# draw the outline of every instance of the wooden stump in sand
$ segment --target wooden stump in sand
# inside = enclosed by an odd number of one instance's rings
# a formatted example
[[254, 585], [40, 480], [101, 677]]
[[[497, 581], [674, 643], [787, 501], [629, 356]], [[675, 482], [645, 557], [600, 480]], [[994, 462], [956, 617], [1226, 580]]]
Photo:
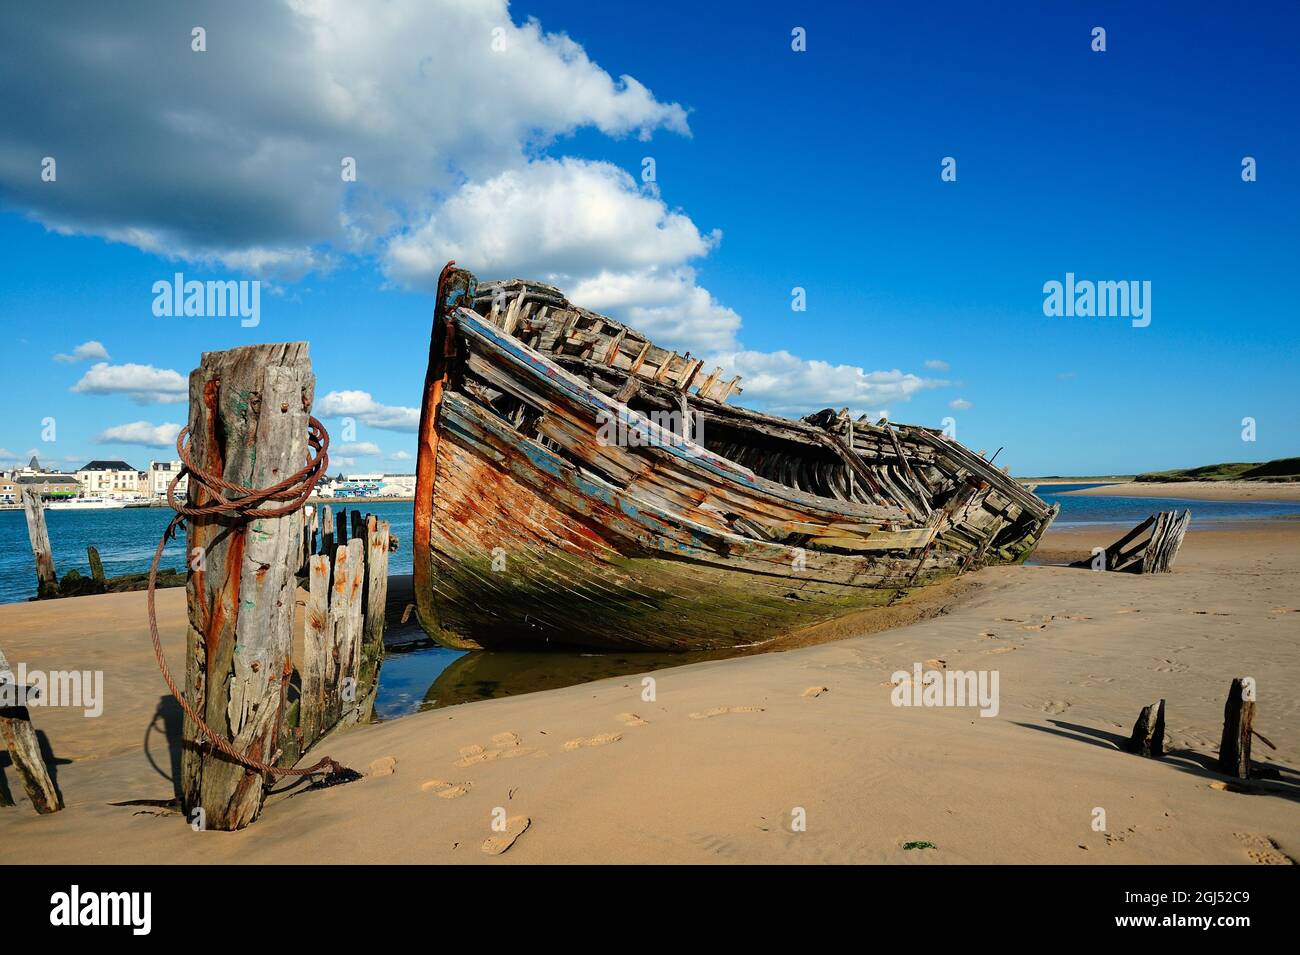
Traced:
[[1158, 759], [1164, 756], [1165, 700], [1162, 699], [1155, 703], [1143, 708], [1134, 726], [1132, 734], [1125, 747], [1126, 751], [1141, 756]]
[[1224, 724], [1217, 767], [1221, 773], [1243, 779], [1251, 778], [1251, 745], [1252, 727], [1255, 711], [1253, 689], [1247, 691], [1254, 684], [1242, 678], [1235, 678], [1231, 684], [1224, 711]]

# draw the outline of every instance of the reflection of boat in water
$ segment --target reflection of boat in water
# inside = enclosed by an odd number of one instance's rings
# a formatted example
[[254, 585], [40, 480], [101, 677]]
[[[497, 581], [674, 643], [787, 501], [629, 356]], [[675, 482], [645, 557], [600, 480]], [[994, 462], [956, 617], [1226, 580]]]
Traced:
[[584, 654], [568, 652], [521, 652], [507, 651], [473, 652], [463, 654], [446, 666], [428, 689], [420, 709], [429, 709], [565, 687], [607, 678], [637, 674], [665, 667], [735, 656], [737, 651], [720, 650], [683, 653], [630, 653]]
[[58, 501], [51, 501], [46, 503], [46, 508], [52, 510], [89, 510], [116, 509], [128, 507], [126, 500], [91, 496]]
[[992, 463], [936, 429], [856, 419], [829, 409], [796, 421], [728, 405], [740, 384], [696, 359], [657, 347], [633, 329], [571, 304], [553, 287], [517, 280], [479, 285], [470, 273], [448, 267], [439, 282], [420, 430], [414, 532], [414, 587], [420, 622], [435, 640], [460, 649], [564, 646], [677, 651], [750, 646], [859, 609], [888, 605], [908, 591], [987, 565], [1025, 560], [1057, 512]]

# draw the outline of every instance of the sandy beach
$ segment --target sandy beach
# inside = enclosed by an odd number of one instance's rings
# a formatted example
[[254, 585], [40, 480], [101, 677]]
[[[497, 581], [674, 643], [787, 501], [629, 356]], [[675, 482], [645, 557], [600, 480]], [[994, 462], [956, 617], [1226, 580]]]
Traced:
[[[1142, 577], [1040, 565], [989, 569], [971, 576], [935, 616], [896, 629], [794, 649], [656, 671], [651, 701], [639, 675], [451, 707], [337, 733], [317, 749], [370, 776], [322, 791], [276, 794], [254, 826], [240, 833], [194, 832], [174, 810], [125, 801], [172, 799], [177, 714], [156, 671], [143, 623], [143, 593], [0, 606], [0, 642], [12, 663], [48, 669], [103, 669], [107, 685], [104, 714], [89, 720], [78, 711], [33, 709], [33, 721], [50, 743], [67, 809], [46, 817], [32, 813], [9, 766], [3, 776], [19, 805], [0, 810], [0, 858], [10, 862], [469, 862], [1286, 863], [1300, 857], [1300, 703], [1288, 689], [1300, 679], [1300, 603], [1293, 583], [1300, 566], [1300, 524], [1262, 522], [1191, 531], [1172, 575]], [[1247, 674], [1259, 681], [1258, 728], [1279, 750], [1256, 744], [1255, 759], [1277, 766], [1281, 778], [1232, 792], [1212, 770], [1229, 681]], [[937, 670], [998, 671], [998, 715], [984, 718], [972, 707], [895, 707], [892, 674], [918, 665]], [[1158, 763], [1118, 751], [1141, 706], [1166, 698], [1170, 755]], [[1038, 558], [1061, 561], [1109, 541], [1111, 528], [1051, 531]], [[159, 594], [160, 619], [172, 662], [180, 666], [183, 592]], [[513, 820], [505, 837], [490, 830], [494, 810]], [[1105, 832], [1093, 828], [1098, 808], [1105, 814]]]
[[1127, 482], [1111, 484], [1064, 493], [1077, 495], [1166, 498], [1220, 501], [1300, 501], [1300, 482], [1214, 481], [1191, 481], [1187, 482]]

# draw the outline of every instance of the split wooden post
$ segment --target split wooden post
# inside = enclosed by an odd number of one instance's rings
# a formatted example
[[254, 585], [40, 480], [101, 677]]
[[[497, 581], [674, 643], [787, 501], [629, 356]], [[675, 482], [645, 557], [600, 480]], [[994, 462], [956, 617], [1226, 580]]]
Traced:
[[348, 718], [357, 701], [357, 684], [362, 642], [362, 598], [365, 581], [363, 541], [354, 538], [345, 546], [337, 547], [328, 616], [329, 627], [333, 635], [333, 652], [337, 654], [338, 668], [331, 708], [326, 715], [325, 729], [331, 728], [342, 719], [348, 722], [356, 722]]
[[58, 585], [47, 526], [45, 521], [44, 506], [39, 494], [33, 487], [22, 487], [21, 495], [24, 507], [29, 537], [35, 561], [37, 581], [37, 599], [58, 596]]
[[96, 547], [88, 544], [87, 553], [92, 579], [101, 583], [105, 582], [105, 575], [102, 560]]
[[317, 741], [329, 727], [324, 723], [331, 708], [331, 691], [337, 696], [337, 682], [338, 660], [329, 623], [330, 559], [326, 554], [309, 557], [309, 594], [304, 616], [304, 654], [299, 712], [300, 716], [301, 746], [304, 752]]
[[366, 583], [363, 601], [364, 605], [363, 634], [357, 696], [358, 705], [357, 722], [367, 722], [372, 712], [378, 684], [378, 677], [384, 653], [384, 636], [388, 580], [389, 523], [367, 515], [366, 524]]
[[1253, 682], [1243, 678], [1234, 678], [1231, 684], [1224, 710], [1224, 723], [1217, 766], [1221, 773], [1243, 779], [1251, 778], [1251, 745], [1252, 727], [1255, 710]]
[[348, 542], [348, 525], [347, 508], [341, 508], [336, 516], [337, 521], [335, 542], [336, 546], [345, 546]]
[[327, 504], [322, 507], [320, 528], [321, 534], [321, 541], [318, 553], [325, 556], [332, 564], [335, 548], [335, 539], [334, 520], [331, 507]]
[[43, 814], [53, 813], [63, 808], [62, 800], [45, 764], [38, 738], [25, 703], [28, 687], [19, 685], [2, 650], [0, 650], [0, 734], [9, 752], [11, 761], [36, 812]]
[[[302, 547], [302, 518], [295, 514], [247, 521], [229, 514], [188, 518], [188, 553], [201, 555], [187, 582], [188, 623], [185, 695], [210, 728], [230, 742], [236, 751], [271, 764], [276, 761], [290, 672], [295, 583]], [[205, 354], [189, 381], [190, 454], [199, 470], [252, 489], [270, 486], [300, 470], [307, 459], [307, 433], [315, 383], [306, 342], [249, 346]], [[183, 730], [182, 805], [188, 819], [201, 807], [206, 828], [224, 830], [242, 829], [258, 817], [266, 789], [263, 775], [228, 759], [208, 743], [199, 728], [187, 716]], [[188, 502], [193, 507], [214, 503], [200, 480], [189, 481]]]
[[1134, 726], [1132, 734], [1125, 747], [1128, 752], [1145, 757], [1159, 759], [1164, 756], [1165, 700], [1161, 700], [1143, 708]]

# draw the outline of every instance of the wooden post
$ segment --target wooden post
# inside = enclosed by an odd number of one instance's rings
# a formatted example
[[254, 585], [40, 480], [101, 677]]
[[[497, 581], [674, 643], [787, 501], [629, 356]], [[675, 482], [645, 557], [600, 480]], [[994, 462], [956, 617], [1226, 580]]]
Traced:
[[354, 509], [351, 513], [350, 538], [365, 538], [365, 522], [359, 510]]
[[329, 727], [325, 721], [330, 708], [330, 690], [337, 697], [337, 682], [338, 660], [329, 623], [330, 558], [323, 554], [309, 558], [309, 595], [304, 617], [304, 658], [300, 704], [301, 745], [304, 752], [314, 744]]
[[91, 571], [92, 579], [101, 583], [105, 582], [105, 576], [102, 561], [96, 546], [90, 545], [87, 548], [87, 554]]
[[[246, 521], [226, 514], [187, 519], [189, 554], [201, 547], [201, 567], [189, 573], [186, 696], [214, 732], [224, 736], [238, 752], [274, 764], [291, 666], [295, 578], [302, 546], [302, 518], [295, 513], [277, 518]], [[301, 469], [307, 458], [307, 432], [314, 385], [306, 342], [249, 346], [203, 355], [200, 367], [190, 375], [190, 452], [197, 469], [243, 486], [260, 489], [278, 482]], [[187, 716], [183, 732], [182, 805], [188, 820], [201, 807], [207, 829], [239, 830], [258, 818], [266, 784], [261, 774], [234, 763], [213, 748]], [[201, 481], [190, 479], [187, 499], [194, 507], [213, 503]]]
[[1156, 703], [1143, 708], [1134, 726], [1131, 737], [1125, 747], [1128, 752], [1145, 757], [1159, 759], [1165, 754], [1163, 748], [1165, 724], [1165, 700], [1161, 699]]
[[389, 523], [368, 515], [366, 523], [366, 584], [364, 598], [362, 650], [358, 679], [357, 699], [359, 703], [358, 722], [367, 722], [371, 716], [378, 683], [378, 677], [384, 654], [384, 634], [388, 579]]
[[334, 651], [337, 655], [338, 669], [332, 706], [327, 715], [325, 727], [330, 728], [340, 721], [355, 722], [351, 717], [357, 703], [356, 691], [362, 640], [362, 593], [364, 585], [364, 550], [362, 542], [358, 539], [347, 542], [347, 546], [337, 548], [328, 616], [329, 628], [332, 633]]
[[1251, 778], [1251, 742], [1253, 718], [1255, 713], [1255, 701], [1251, 692], [1251, 698], [1247, 699], [1246, 680], [1236, 677], [1232, 682], [1224, 710], [1224, 723], [1217, 767], [1220, 773], [1244, 779]]
[[345, 507], [340, 509], [336, 517], [337, 522], [335, 542], [336, 546], [345, 546], [348, 542], [348, 525], [347, 508]]
[[35, 561], [38, 599], [58, 596], [58, 585], [48, 531], [46, 526], [43, 503], [38, 492], [33, 487], [22, 487], [21, 494], [25, 512], [29, 537]]
[[324, 505], [320, 516], [321, 542], [318, 553], [327, 557], [329, 561], [333, 561], [335, 549], [334, 530], [334, 520], [330, 505]]
[[11, 670], [2, 650], [0, 650], [0, 735], [8, 749], [11, 761], [35, 810], [41, 814], [53, 813], [63, 808], [62, 800], [45, 764], [37, 736], [25, 704], [28, 688], [17, 684], [17, 676]]

